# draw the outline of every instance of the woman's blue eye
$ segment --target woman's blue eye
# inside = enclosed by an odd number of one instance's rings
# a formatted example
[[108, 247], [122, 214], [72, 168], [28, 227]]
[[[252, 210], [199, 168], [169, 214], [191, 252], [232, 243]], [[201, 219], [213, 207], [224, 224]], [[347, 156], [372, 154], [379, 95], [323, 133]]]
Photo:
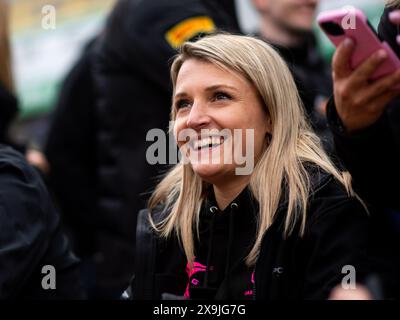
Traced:
[[178, 109], [180, 109], [185, 108], [190, 106], [190, 103], [186, 100], [181, 100], [177, 102], [176, 105]]
[[215, 92], [214, 99], [217, 100], [224, 100], [231, 99], [231, 96], [225, 93], [221, 92], [217, 92], [216, 94]]

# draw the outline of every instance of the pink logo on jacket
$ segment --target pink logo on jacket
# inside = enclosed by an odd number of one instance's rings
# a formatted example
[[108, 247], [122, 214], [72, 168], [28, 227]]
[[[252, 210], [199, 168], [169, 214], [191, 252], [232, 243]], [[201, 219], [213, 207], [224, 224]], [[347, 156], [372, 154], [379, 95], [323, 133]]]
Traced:
[[186, 267], [186, 272], [188, 275], [189, 281], [186, 288], [184, 295], [185, 298], [189, 298], [190, 297], [189, 290], [190, 283], [193, 285], [197, 286], [199, 284], [199, 280], [195, 278], [192, 278], [194, 275], [200, 272], [206, 272], [207, 267], [204, 265], [198, 262], [194, 262], [193, 267], [194, 268], [191, 268], [189, 262]]

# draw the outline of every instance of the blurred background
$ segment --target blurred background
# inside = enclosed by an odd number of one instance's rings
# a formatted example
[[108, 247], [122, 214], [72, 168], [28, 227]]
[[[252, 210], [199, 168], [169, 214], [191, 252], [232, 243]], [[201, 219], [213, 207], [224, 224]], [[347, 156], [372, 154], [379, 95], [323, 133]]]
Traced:
[[[11, 12], [10, 23], [11, 32], [12, 64], [17, 95], [19, 102], [20, 112], [11, 129], [11, 138], [19, 143], [40, 149], [43, 145], [47, 130], [48, 117], [54, 107], [60, 85], [66, 74], [79, 56], [83, 47], [101, 28], [115, 0], [9, 0]], [[323, 10], [346, 5], [356, 5], [366, 12], [375, 27], [378, 23], [383, 7], [383, 0], [322, 0], [319, 10]], [[249, 33], [257, 29], [258, 17], [248, 0], [236, 0], [239, 19], [243, 30]], [[45, 29], [42, 25], [42, 20], [49, 11], [41, 12], [46, 5], [52, 5], [56, 11], [55, 29]], [[319, 45], [325, 58], [329, 59], [334, 49], [321, 32], [317, 30]]]

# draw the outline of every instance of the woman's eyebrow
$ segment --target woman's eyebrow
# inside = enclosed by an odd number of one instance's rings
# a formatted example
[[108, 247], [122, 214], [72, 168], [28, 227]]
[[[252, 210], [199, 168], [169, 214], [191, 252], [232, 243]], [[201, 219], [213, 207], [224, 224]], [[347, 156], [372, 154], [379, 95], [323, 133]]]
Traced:
[[[228, 89], [236, 91], [238, 90], [235, 87], [223, 84], [217, 84], [205, 88], [204, 91], [210, 92], [208, 91], [214, 91], [220, 89]], [[182, 91], [181, 92], [177, 92], [174, 96], [174, 99], [181, 97], [189, 96], [188, 95], [186, 92]]]
[[173, 98], [175, 99], [181, 97], [187, 96], [187, 93], [185, 92], [179, 92], [175, 94]]
[[206, 88], [205, 91], [214, 91], [220, 89], [230, 89], [236, 91], [238, 90], [235, 87], [223, 84], [216, 84], [218, 85], [213, 85]]

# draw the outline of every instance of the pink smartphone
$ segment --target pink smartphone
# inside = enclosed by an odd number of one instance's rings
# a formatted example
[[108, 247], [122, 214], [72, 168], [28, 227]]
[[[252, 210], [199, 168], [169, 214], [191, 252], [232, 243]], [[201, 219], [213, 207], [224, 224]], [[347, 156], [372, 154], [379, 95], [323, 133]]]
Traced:
[[370, 80], [374, 80], [394, 72], [400, 68], [400, 60], [387, 42], [382, 42], [372, 26], [369, 22], [365, 14], [360, 10], [354, 7], [348, 6], [340, 9], [322, 12], [317, 16], [317, 22], [321, 28], [336, 47], [347, 37], [352, 39], [355, 43], [355, 49], [351, 59], [351, 66], [354, 70], [365, 60], [378, 50], [383, 48], [388, 53], [388, 57], [378, 68], [372, 76]]

